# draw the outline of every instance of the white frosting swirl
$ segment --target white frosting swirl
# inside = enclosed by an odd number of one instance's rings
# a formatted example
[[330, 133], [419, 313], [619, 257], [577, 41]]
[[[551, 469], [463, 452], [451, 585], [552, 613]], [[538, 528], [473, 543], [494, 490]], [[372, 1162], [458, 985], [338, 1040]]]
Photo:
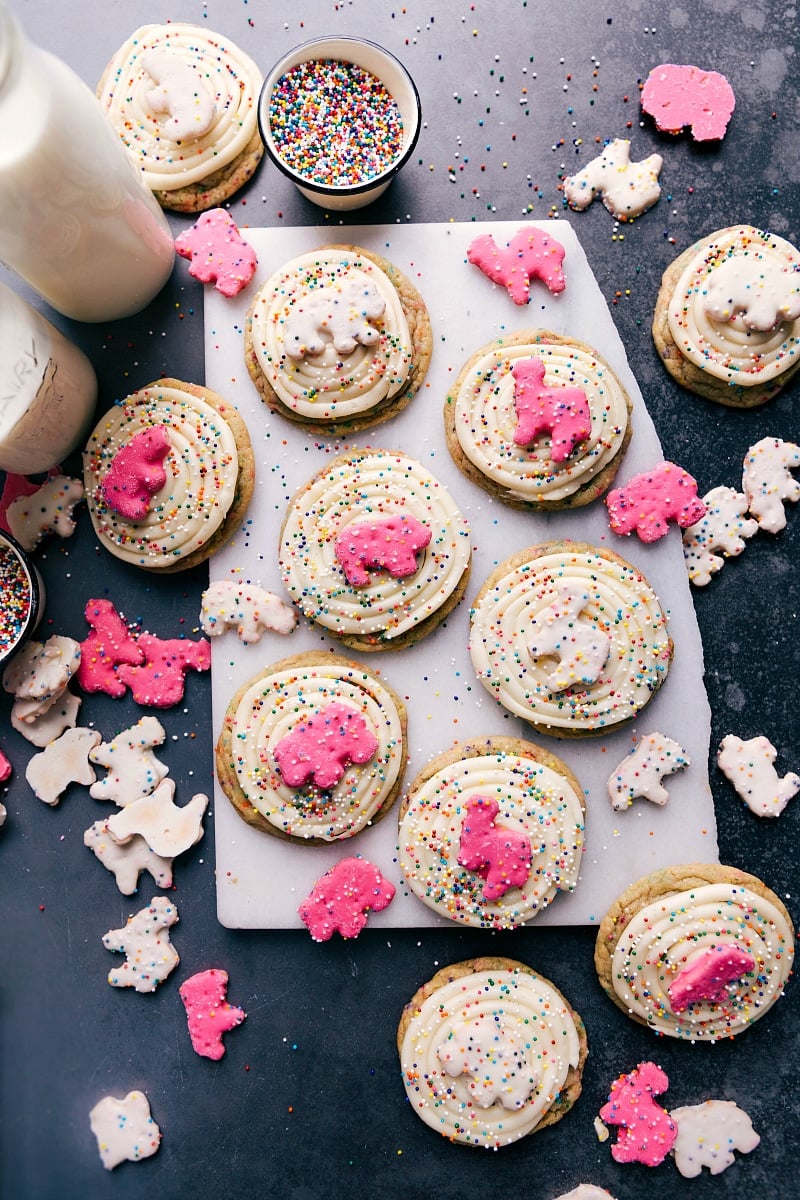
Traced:
[[[411, 630], [436, 612], [454, 593], [470, 563], [470, 528], [443, 485], [417, 462], [402, 453], [386, 449], [367, 449], [337, 458], [297, 493], [289, 508], [282, 532], [279, 557], [284, 582], [292, 597], [307, 617], [334, 633], [347, 636], [377, 635], [387, 642]], [[430, 543], [417, 554], [418, 571], [398, 580], [385, 571], [376, 569], [366, 587], [350, 587], [334, 550], [337, 537], [352, 523], [371, 517], [410, 514], [432, 531]]]
[[[456, 761], [441, 768], [412, 793], [399, 825], [399, 864], [412, 891], [426, 905], [443, 916], [469, 925], [499, 929], [519, 926], [545, 909], [560, 891], [572, 891], [578, 882], [584, 834], [583, 814], [580, 799], [566, 777], [533, 757], [501, 751]], [[469, 796], [488, 795], [499, 801], [496, 824], [527, 837], [531, 847], [531, 870], [523, 885], [511, 887], [496, 899], [487, 900], [483, 894], [484, 880], [480, 874], [462, 868], [458, 862], [461, 835]]]
[[[624, 390], [610, 367], [588, 347], [577, 343], [539, 342], [532, 336], [529, 342], [498, 347], [495, 343], [473, 364], [462, 380], [454, 399], [455, 432], [463, 453], [483, 475], [518, 499], [532, 504], [541, 501], [563, 501], [592, 480], [621, 450], [628, 423], [628, 405]], [[544, 385], [550, 389], [565, 386], [582, 388], [590, 410], [591, 432], [564, 461], [554, 462], [551, 457], [551, 439], [546, 435], [527, 447], [517, 446], [513, 440], [516, 425], [514, 363], [531, 358], [541, 359], [545, 367]]]
[[[545, 1116], [565, 1084], [570, 1069], [580, 1063], [580, 1038], [572, 1013], [562, 996], [548, 981], [523, 971], [498, 968], [461, 976], [435, 989], [414, 1009], [399, 1050], [404, 1084], [413, 1111], [429, 1126], [450, 1140], [495, 1149], [513, 1142], [532, 1132]], [[489, 1021], [496, 1027], [498, 1037], [517, 1049], [509, 1065], [509, 1082], [521, 1103], [509, 1108], [498, 1098], [487, 1104], [469, 1071], [453, 1076], [443, 1059], [462, 1050], [464, 1025], [478, 1032]]]
[[[279, 831], [297, 838], [318, 839], [331, 842], [350, 837], [369, 824], [387, 802], [397, 782], [403, 759], [403, 734], [401, 720], [391, 693], [369, 672], [337, 662], [309, 665], [299, 662], [253, 681], [240, 697], [231, 721], [232, 766], [246, 801]], [[287, 785], [277, 770], [273, 751], [280, 741], [311, 716], [334, 702], [344, 704], [360, 714], [379, 745], [372, 759], [364, 765], [348, 765], [339, 783], [329, 790], [321, 790], [309, 782], [296, 789]]]
[[[170, 567], [204, 545], [224, 521], [235, 496], [239, 465], [236, 443], [230, 427], [217, 410], [197, 395], [171, 382], [151, 384], [116, 404], [101, 418], [89, 438], [83, 457], [85, 495], [94, 529], [101, 542], [117, 557], [133, 564], [150, 568]], [[117, 452], [125, 447], [136, 434], [158, 426], [165, 426], [172, 447], [164, 462], [167, 483], [151, 497], [148, 513], [139, 521], [133, 521], [108, 506], [103, 495], [102, 482]]]
[[[713, 1041], [740, 1033], [771, 1007], [781, 994], [792, 968], [794, 935], [784, 913], [768, 899], [741, 885], [721, 883], [703, 885], [668, 895], [641, 908], [621, 932], [612, 959], [612, 986], [621, 1003], [658, 1033], [688, 1040]], [[681, 1011], [672, 1009], [668, 988], [676, 977], [711, 946], [731, 943], [754, 959], [754, 970], [727, 985], [725, 1001], [698, 1001]]]
[[[772, 381], [797, 363], [800, 352], [800, 318], [791, 319], [784, 314], [796, 312], [795, 302], [800, 280], [800, 252], [787, 241], [772, 233], [744, 225], [721, 230], [702, 243], [680, 276], [669, 303], [668, 318], [671, 335], [682, 355], [712, 377], [743, 387], [759, 386]], [[773, 299], [775, 322], [770, 328], [765, 316], [764, 280], [770, 281], [770, 291], [778, 278], [785, 282]], [[714, 277], [723, 271], [725, 298], [721, 299]]]
[[[264, 78], [255, 63], [233, 43], [208, 29], [177, 22], [164, 25], [145, 25], [136, 30], [110, 60], [98, 98], [150, 189], [169, 192], [196, 183], [227, 166], [244, 151], [256, 132], [258, 95]], [[212, 102], [213, 112], [203, 103], [204, 118], [196, 126], [203, 131], [179, 138], [184, 119], [176, 125], [175, 117], [185, 113], [185, 84], [179, 95], [173, 82], [172, 114], [146, 64], [160, 77], [172, 62], [175, 75], [194, 73], [198, 93]]]
[[[498, 570], [491, 586], [484, 587], [471, 614], [470, 655], [479, 679], [500, 704], [524, 719], [547, 728], [591, 732], [609, 728], [635, 715], [647, 703], [666, 677], [671, 657], [671, 645], [661, 604], [645, 579], [631, 564], [598, 548], [572, 548], [554, 543], [513, 566], [514, 559]], [[553, 656], [532, 657], [532, 622], [545, 618], [565, 584], [587, 596], [579, 619], [610, 640], [609, 652], [596, 681], [577, 680], [569, 689], [554, 691], [549, 685], [553, 667]]]
[[[406, 384], [412, 365], [412, 346], [408, 325], [397, 290], [383, 270], [369, 258], [343, 247], [327, 247], [299, 256], [286, 264], [261, 287], [251, 309], [252, 347], [262, 373], [281, 403], [302, 419], [325, 421], [351, 418], [368, 411], [397, 394]], [[365, 293], [371, 284], [383, 302], [383, 313], [368, 320], [367, 325], [378, 334], [345, 350], [338, 349], [326, 328], [318, 327], [322, 351], [298, 356], [286, 345], [293, 326], [307, 310], [313, 311], [321, 294], [338, 296], [344, 310], [357, 312], [365, 308]]]

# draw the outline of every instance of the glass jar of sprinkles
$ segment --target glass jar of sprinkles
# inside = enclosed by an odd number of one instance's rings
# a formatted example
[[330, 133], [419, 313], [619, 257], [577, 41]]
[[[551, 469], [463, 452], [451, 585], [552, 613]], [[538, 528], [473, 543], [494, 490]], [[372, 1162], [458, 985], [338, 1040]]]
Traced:
[[22, 647], [37, 628], [44, 606], [44, 586], [38, 571], [22, 548], [9, 533], [0, 530], [0, 666], [4, 665], [11, 656]]

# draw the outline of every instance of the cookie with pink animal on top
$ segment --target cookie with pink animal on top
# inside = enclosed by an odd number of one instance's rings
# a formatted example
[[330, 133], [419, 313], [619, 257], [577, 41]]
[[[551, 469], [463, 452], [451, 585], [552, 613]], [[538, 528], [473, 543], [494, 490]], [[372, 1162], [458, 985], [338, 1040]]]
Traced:
[[470, 480], [511, 507], [543, 512], [579, 508], [599, 498], [612, 483], [632, 436], [631, 399], [611, 367], [594, 348], [574, 338], [537, 328], [508, 334], [479, 348], [464, 364], [443, 405], [447, 447], [457, 466]]
[[261, 831], [302, 844], [329, 844], [349, 839], [382, 818], [391, 807], [400, 790], [407, 755], [406, 712], [402, 700], [385, 680], [358, 663], [329, 653], [311, 651], [276, 662], [241, 687], [229, 702], [216, 748], [216, 771], [221, 787], [242, 819]]
[[430, 761], [406, 789], [399, 813], [399, 864], [409, 888], [420, 901], [443, 917], [469, 926], [497, 929], [514, 928], [532, 920], [561, 894], [570, 892], [577, 884], [583, 845], [584, 807], [582, 787], [568, 766], [554, 754], [522, 739], [486, 736], [461, 743]]

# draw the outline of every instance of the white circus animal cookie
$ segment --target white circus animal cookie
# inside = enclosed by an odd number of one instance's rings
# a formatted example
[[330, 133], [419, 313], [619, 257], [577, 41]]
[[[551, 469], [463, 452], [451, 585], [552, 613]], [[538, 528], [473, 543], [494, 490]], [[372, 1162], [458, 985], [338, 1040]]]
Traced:
[[102, 1163], [108, 1171], [125, 1161], [136, 1161], [154, 1155], [160, 1146], [161, 1132], [151, 1115], [149, 1104], [145, 1093], [131, 1090], [123, 1099], [108, 1095], [98, 1102], [90, 1111], [90, 1125], [96, 1139]]
[[653, 154], [638, 162], [630, 162], [630, 142], [626, 139], [615, 139], [606, 146], [601, 154], [575, 175], [564, 180], [563, 188], [569, 207], [579, 211], [587, 209], [596, 196], [600, 196], [605, 207], [620, 221], [632, 220], [652, 207], [659, 198], [661, 190], [658, 178], [663, 162], [661, 155]]
[[314, 357], [322, 354], [330, 340], [339, 356], [352, 353], [358, 345], [369, 346], [379, 341], [382, 332], [369, 321], [379, 319], [385, 311], [386, 303], [373, 281], [356, 270], [336, 286], [324, 287], [312, 291], [302, 307], [291, 309], [285, 324], [284, 337], [286, 354], [293, 359], [302, 359], [307, 355]]
[[731, 256], [723, 261], [709, 279], [703, 300], [704, 310], [712, 320], [721, 323], [729, 322], [741, 314], [740, 320], [745, 329], [767, 333], [782, 323], [800, 318], [800, 274], [794, 266], [789, 266], [776, 259], [763, 259]]
[[710, 1099], [701, 1104], [671, 1109], [670, 1115], [679, 1132], [672, 1149], [676, 1165], [681, 1175], [687, 1178], [693, 1178], [701, 1174], [703, 1167], [707, 1167], [712, 1175], [719, 1174], [735, 1162], [734, 1150], [749, 1154], [759, 1145], [760, 1137], [753, 1128], [750, 1117], [732, 1101]]
[[669, 798], [668, 792], [661, 782], [663, 777], [690, 765], [690, 759], [683, 748], [675, 741], [657, 731], [641, 738], [635, 747], [617, 767], [608, 781], [608, 790], [613, 810], [620, 811], [628, 809], [636, 798], [644, 798], [660, 806], [665, 805]]
[[108, 973], [108, 983], [114, 987], [131, 987], [140, 993], [153, 993], [179, 963], [179, 955], [171, 944], [168, 930], [180, 919], [176, 906], [162, 895], [152, 898], [150, 905], [129, 918], [125, 927], [108, 931], [101, 940], [107, 950], [126, 954], [126, 962]]
[[178, 58], [172, 59], [168, 53], [157, 49], [150, 49], [141, 59], [141, 67], [156, 85], [145, 92], [145, 100], [154, 113], [169, 114], [169, 120], [164, 123], [163, 130], [171, 141], [194, 140], [207, 133], [213, 124], [216, 112], [214, 96], [204, 83], [201, 74], [189, 63]]
[[89, 761], [90, 751], [102, 740], [99, 732], [84, 727], [78, 727], [67, 730], [30, 759], [25, 772], [27, 781], [39, 799], [51, 806], [56, 806], [71, 782], [89, 786], [95, 781], [96, 775]]
[[[706, 507], [706, 513], [701, 519], [683, 530], [683, 553], [690, 581], [696, 586], [706, 586], [711, 580], [712, 576], [722, 568], [725, 558], [738, 556], [745, 548], [745, 540], [755, 535], [759, 528], [758, 521], [747, 516], [748, 499], [745, 494], [727, 486], [717, 486], [701, 498]], [[713, 551], [721, 551], [723, 557]]]
[[531, 627], [535, 637], [528, 649], [533, 660], [555, 656], [559, 663], [545, 679], [546, 686], [553, 692], [563, 691], [577, 682], [588, 684], [596, 682], [609, 655], [610, 639], [605, 633], [587, 619], [580, 620], [580, 615], [589, 602], [589, 595], [579, 587], [567, 583], [559, 586], [557, 599], [533, 620]]
[[43, 702], [32, 708], [32, 702], [24, 700], [14, 701], [10, 716], [10, 722], [13, 728], [34, 745], [41, 749], [61, 736], [64, 731], [76, 726], [78, 713], [83, 700], [66, 688], [60, 695], [47, 702]]
[[71, 535], [76, 528], [72, 510], [85, 497], [82, 481], [62, 475], [49, 477], [32, 495], [20, 495], [9, 504], [6, 517], [9, 530], [25, 550], [32, 551], [48, 533], [54, 533], [63, 539]]
[[138, 833], [155, 853], [164, 857], [175, 857], [192, 847], [203, 835], [202, 817], [209, 802], [208, 796], [198, 792], [186, 805], [179, 807], [174, 804], [175, 782], [165, 777], [150, 795], [138, 798], [108, 819], [107, 824], [111, 836], [119, 842], [124, 842]]
[[789, 801], [800, 789], [800, 775], [791, 772], [780, 778], [774, 766], [777, 750], [764, 735], [744, 741], [734, 734], [724, 736], [718, 751], [717, 763], [738, 794], [756, 815], [767, 817], [778, 817]]
[[172, 858], [155, 854], [140, 835], [135, 835], [123, 843], [119, 843], [109, 834], [107, 819], [100, 819], [84, 832], [84, 843], [95, 855], [105, 868], [114, 875], [119, 891], [124, 895], [132, 895], [137, 889], [140, 874], [145, 870], [151, 875], [158, 888], [169, 888], [172, 884]]
[[786, 526], [785, 502], [797, 502], [800, 498], [800, 484], [791, 476], [791, 471], [800, 467], [800, 445], [766, 436], [749, 449], [744, 461], [743, 476], [743, 489], [748, 499], [749, 512], [757, 519], [760, 529], [776, 534]]
[[52, 699], [63, 691], [80, 664], [81, 650], [80, 644], [72, 638], [60, 635], [53, 635], [44, 643], [32, 639], [15, 657], [3, 673], [3, 686], [5, 691], [15, 696], [17, 700], [30, 700], [39, 701]]
[[567, 1192], [553, 1199], [556, 1200], [615, 1200], [608, 1191], [595, 1185], [589, 1184], [581, 1184]]
[[133, 726], [120, 732], [110, 741], [99, 744], [90, 754], [90, 759], [93, 763], [109, 768], [106, 777], [90, 786], [90, 794], [94, 799], [111, 801], [119, 807], [124, 807], [141, 797], [151, 794], [168, 772], [168, 767], [159, 761], [153, 752], [154, 747], [163, 743], [166, 736], [164, 728], [156, 717], [147, 715]]
[[285, 636], [293, 631], [297, 622], [297, 615], [294, 609], [274, 594], [256, 585], [237, 583], [231, 580], [219, 580], [211, 583], [201, 597], [200, 625], [207, 636], [220, 636], [230, 627], [236, 627], [240, 640], [247, 644], [259, 642], [263, 631], [270, 630]]

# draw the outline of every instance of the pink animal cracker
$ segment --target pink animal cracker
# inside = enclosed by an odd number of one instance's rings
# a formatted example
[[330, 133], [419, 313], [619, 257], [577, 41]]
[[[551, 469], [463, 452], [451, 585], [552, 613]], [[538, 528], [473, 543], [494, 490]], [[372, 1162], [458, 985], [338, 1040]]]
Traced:
[[759, 526], [756, 520], [746, 516], [748, 501], [744, 494], [726, 486], [719, 486], [712, 489], [702, 497], [707, 512], [700, 520], [685, 529], [682, 536], [684, 557], [690, 582], [697, 587], [706, 586], [723, 566], [726, 558], [739, 556], [746, 547], [746, 540], [757, 534]]
[[86, 692], [104, 692], [113, 697], [121, 697], [127, 692], [127, 685], [118, 677], [117, 670], [120, 665], [138, 665], [144, 661], [144, 652], [110, 600], [104, 599], [90, 599], [85, 606], [84, 616], [92, 631], [81, 644], [81, 660], [77, 675], [77, 683]]
[[496, 798], [473, 794], [465, 802], [466, 811], [460, 837], [458, 863], [464, 868], [475, 872], [484, 879], [483, 896], [488, 901], [497, 900], [513, 887], [521, 887], [530, 875], [532, 856], [530, 839], [519, 831], [498, 823], [499, 804]]
[[143, 655], [143, 660], [138, 664], [119, 664], [116, 669], [117, 678], [122, 684], [130, 687], [133, 698], [138, 704], [160, 708], [167, 708], [180, 702], [184, 696], [186, 674], [191, 670], [202, 671], [209, 670], [211, 665], [210, 643], [205, 639], [161, 639], [152, 634], [141, 633], [136, 642]]
[[467, 252], [467, 260], [477, 267], [493, 282], [504, 287], [516, 305], [529, 304], [531, 284], [539, 278], [553, 295], [565, 290], [566, 282], [562, 267], [566, 249], [554, 237], [534, 225], [521, 227], [506, 247], [498, 247], [491, 234], [481, 235], [472, 241]]
[[800, 775], [792, 771], [780, 778], [774, 765], [778, 751], [765, 736], [761, 735], [745, 741], [735, 735], [729, 734], [721, 740], [717, 755], [717, 764], [737, 792], [754, 814], [764, 817], [778, 817], [783, 811], [791, 798], [800, 791]]
[[173, 448], [166, 426], [156, 425], [135, 434], [114, 456], [101, 484], [102, 495], [107, 506], [133, 522], [143, 521], [150, 510], [152, 497], [164, 487], [167, 477], [164, 461]]
[[67, 730], [58, 738], [29, 760], [26, 770], [26, 778], [31, 788], [39, 799], [50, 806], [56, 806], [71, 782], [87, 786], [94, 782], [96, 775], [89, 761], [89, 753], [102, 740], [99, 731], [78, 727]]
[[385, 569], [396, 578], [404, 578], [417, 573], [417, 553], [430, 545], [432, 531], [410, 514], [395, 514], [374, 519], [354, 521], [338, 535], [335, 542], [335, 554], [351, 587], [366, 587], [370, 582], [370, 570]]
[[196, 974], [184, 981], [179, 990], [187, 1015], [188, 1027], [192, 1045], [198, 1055], [217, 1061], [226, 1053], [222, 1039], [224, 1034], [242, 1023], [246, 1017], [244, 1010], [229, 1004], [226, 998], [228, 983], [228, 974], [225, 970], [212, 968]]
[[113, 874], [119, 891], [124, 895], [133, 895], [137, 889], [140, 873], [147, 871], [158, 888], [168, 888], [173, 885], [172, 859], [155, 854], [140, 835], [134, 835], [123, 843], [119, 843], [110, 835], [107, 819], [100, 819], [92, 824], [84, 833], [84, 845], [91, 850], [102, 865]]
[[706, 71], [694, 65], [661, 64], [651, 70], [641, 92], [641, 106], [643, 111], [654, 118], [658, 130], [678, 135], [686, 126], [690, 127], [693, 139], [699, 142], [723, 139], [735, 106], [734, 93], [726, 77], [716, 71]]
[[760, 528], [771, 533], [779, 533], [786, 526], [785, 502], [796, 503], [800, 498], [800, 483], [792, 477], [791, 472], [800, 468], [800, 445], [768, 436], [750, 447], [744, 460], [743, 471], [743, 491], [747, 497], [749, 512], [757, 521]]
[[592, 160], [578, 173], [565, 179], [562, 186], [565, 198], [570, 208], [580, 212], [586, 210], [596, 197], [600, 197], [605, 208], [619, 221], [630, 221], [643, 214], [657, 202], [661, 192], [659, 176], [664, 161], [660, 155], [653, 154], [640, 161], [630, 162], [630, 141], [617, 138], [606, 146], [600, 156]]
[[578, 444], [591, 435], [591, 416], [588, 401], [583, 389], [569, 386], [549, 387], [545, 384], [545, 363], [539, 358], [517, 360], [512, 368], [516, 422], [513, 440], [516, 445], [526, 447], [546, 433], [551, 435], [551, 460], [558, 463], [565, 461]]
[[0, 782], [6, 782], [11, 776], [13, 772], [13, 768], [10, 761], [2, 750], [0, 750]]
[[698, 495], [696, 481], [690, 474], [672, 462], [666, 461], [659, 464], [650, 471], [634, 476], [625, 486], [610, 491], [605, 500], [609, 515], [611, 530], [622, 536], [635, 532], [644, 543], [652, 543], [668, 533], [668, 523], [673, 520], [682, 530], [693, 525], [705, 515], [706, 507]]
[[131, 916], [122, 928], [109, 930], [102, 938], [103, 945], [108, 951], [125, 954], [125, 962], [120, 966], [112, 968], [108, 975], [108, 983], [113, 987], [130, 987], [141, 994], [152, 993], [164, 981], [179, 963], [179, 955], [170, 942], [169, 930], [180, 919], [175, 905], [164, 896], [155, 896], [149, 905]]
[[25, 550], [32, 551], [46, 535], [53, 533], [63, 539], [71, 536], [76, 526], [72, 512], [85, 495], [82, 481], [59, 474], [50, 477], [32, 493], [19, 495], [7, 505], [6, 520], [10, 532]]
[[720, 1174], [735, 1162], [734, 1152], [750, 1153], [760, 1144], [760, 1138], [754, 1129], [749, 1115], [733, 1101], [710, 1099], [700, 1104], [672, 1109], [670, 1114], [678, 1129], [678, 1135], [672, 1150], [677, 1169], [683, 1177], [694, 1178], [700, 1175], [704, 1167], [713, 1175]]
[[316, 883], [308, 897], [299, 905], [298, 914], [316, 942], [328, 941], [337, 931], [344, 939], [356, 938], [366, 926], [369, 912], [379, 912], [388, 907], [395, 895], [395, 888], [370, 861], [358, 857], [349, 857], [341, 860]]
[[101, 1161], [108, 1171], [126, 1161], [137, 1161], [152, 1156], [158, 1150], [162, 1136], [159, 1127], [152, 1118], [148, 1100], [144, 1093], [132, 1090], [122, 1099], [109, 1095], [100, 1100], [90, 1111], [90, 1127], [96, 1139]]
[[602, 1121], [619, 1129], [617, 1140], [611, 1147], [612, 1156], [618, 1163], [639, 1162], [647, 1166], [657, 1166], [667, 1157], [677, 1138], [677, 1128], [670, 1115], [654, 1098], [667, 1090], [670, 1081], [664, 1071], [654, 1063], [645, 1061], [629, 1073], [620, 1075], [612, 1084], [608, 1102], [601, 1108], [599, 1114]]
[[707, 947], [676, 975], [668, 988], [671, 1007], [677, 1012], [683, 1012], [693, 1004], [701, 1003], [720, 1004], [727, 1000], [729, 995], [727, 985], [753, 972], [756, 965], [753, 957], [732, 943], [720, 942]]
[[175, 240], [176, 251], [182, 257], [190, 261], [189, 275], [205, 284], [214, 284], [216, 290], [226, 297], [233, 298], [251, 282], [257, 266], [257, 256], [251, 244], [243, 238], [236, 224], [225, 210], [216, 208], [202, 214], [193, 226], [179, 235]]
[[293, 631], [297, 622], [297, 612], [276, 595], [254, 584], [226, 580], [213, 581], [201, 596], [200, 626], [208, 636], [220, 636], [230, 627], [236, 628], [239, 639], [246, 644], [258, 643], [264, 631], [269, 630], [285, 636]]
[[635, 798], [644, 798], [660, 806], [665, 805], [669, 798], [668, 792], [661, 782], [664, 776], [674, 773], [690, 765], [690, 759], [680, 744], [660, 733], [655, 732], [642, 737], [634, 748], [618, 766], [608, 781], [607, 786], [613, 809], [618, 812], [629, 808]]
[[379, 745], [361, 713], [348, 705], [334, 701], [300, 723], [274, 746], [273, 755], [284, 782], [291, 788], [301, 787], [310, 779], [316, 787], [326, 790], [335, 786], [341, 779], [348, 763], [363, 765], [373, 758]]

